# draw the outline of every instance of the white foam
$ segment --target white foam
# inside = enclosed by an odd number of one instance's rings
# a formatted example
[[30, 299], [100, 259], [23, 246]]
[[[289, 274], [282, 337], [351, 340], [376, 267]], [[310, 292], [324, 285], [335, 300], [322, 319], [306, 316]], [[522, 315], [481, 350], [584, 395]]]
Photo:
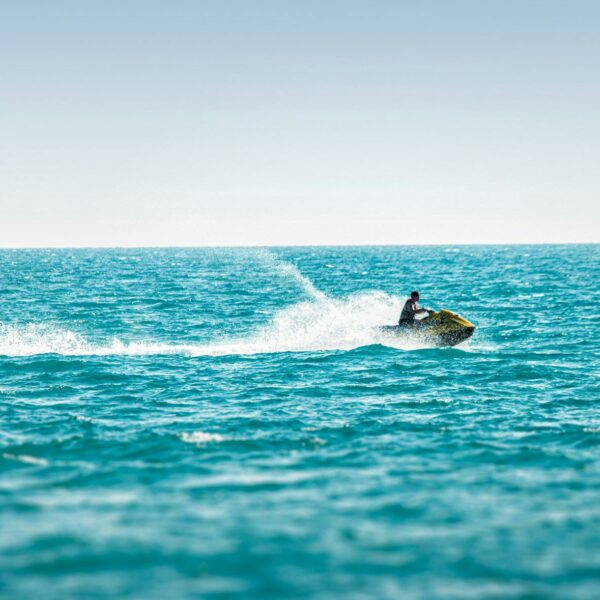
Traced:
[[470, 353], [488, 353], [495, 352], [499, 350], [498, 346], [484, 340], [476, 340], [470, 339], [454, 347], [455, 349]]
[[83, 354], [90, 350], [89, 345], [83, 337], [74, 332], [43, 323], [29, 323], [22, 326], [0, 324], [0, 355], [16, 356], [55, 353], [71, 355], [72, 354]]
[[4, 453], [3, 457], [10, 460], [15, 460], [22, 463], [34, 465], [39, 466], [47, 466], [49, 462], [45, 459], [24, 454], [20, 455], [15, 455], [8, 453]]
[[282, 310], [276, 314], [271, 322], [246, 338], [225, 340], [197, 348], [193, 354], [225, 355], [230, 354], [246, 354], [332, 350], [348, 350], [372, 344], [382, 344], [407, 349], [414, 348], [415, 344], [408, 341], [400, 341], [381, 334], [377, 327], [383, 324], [392, 324], [397, 321], [401, 306], [401, 300], [380, 292], [369, 292], [338, 299], [323, 297], [314, 300], [302, 302]]
[[0, 323], [0, 356], [27, 356], [47, 354], [56, 354], [68, 356], [110, 355], [167, 354], [192, 354], [197, 347], [196, 345], [188, 345], [148, 342], [133, 342], [127, 343], [115, 338], [105, 343], [92, 343], [79, 333], [48, 323], [29, 323], [22, 325], [9, 325]]
[[179, 436], [182, 441], [188, 443], [201, 444], [205, 444], [211, 442], [220, 442], [224, 440], [224, 438], [222, 435], [214, 433], [210, 433], [199, 431], [188, 433], [183, 433]]
[[348, 350], [374, 344], [380, 344], [408, 350], [427, 346], [407, 339], [401, 340], [382, 334], [378, 327], [385, 324], [395, 324], [402, 306], [402, 299], [377, 291], [361, 293], [339, 298], [330, 298], [320, 290], [292, 264], [280, 258], [270, 251], [260, 250], [255, 253], [257, 259], [276, 275], [291, 279], [297, 283], [309, 299], [280, 310], [269, 323], [260, 327], [251, 335], [240, 338], [221, 338], [205, 344], [182, 344], [142, 340], [126, 342], [116, 338], [104, 343], [92, 343], [79, 333], [49, 324], [0, 325], [0, 355], [23, 356], [43, 354], [78, 355], [151, 355], [174, 354], [194, 356], [215, 356], [289, 352]]
[[285, 308], [275, 314], [272, 320], [247, 337], [220, 338], [205, 344], [183, 344], [159, 342], [145, 340], [128, 342], [115, 338], [105, 343], [92, 343], [79, 333], [49, 324], [0, 325], [0, 356], [25, 356], [43, 354], [55, 354], [71, 356], [100, 355], [152, 355], [175, 354], [193, 356], [220, 356], [224, 355], [335, 350], [348, 350], [372, 344], [380, 344], [402, 349], [413, 349], [426, 346], [407, 340], [398, 340], [381, 334], [377, 326], [396, 323], [401, 306], [401, 300], [382, 292], [368, 292], [341, 298], [329, 298], [317, 290], [317, 297]]

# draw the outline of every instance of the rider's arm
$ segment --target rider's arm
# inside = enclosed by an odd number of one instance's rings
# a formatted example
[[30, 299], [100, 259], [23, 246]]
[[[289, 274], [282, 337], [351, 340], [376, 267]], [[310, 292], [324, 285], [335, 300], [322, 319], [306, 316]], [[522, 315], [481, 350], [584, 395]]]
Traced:
[[415, 301], [414, 306], [412, 312], [415, 314], [421, 314], [425, 312], [429, 312], [426, 309], [422, 308], [421, 309]]

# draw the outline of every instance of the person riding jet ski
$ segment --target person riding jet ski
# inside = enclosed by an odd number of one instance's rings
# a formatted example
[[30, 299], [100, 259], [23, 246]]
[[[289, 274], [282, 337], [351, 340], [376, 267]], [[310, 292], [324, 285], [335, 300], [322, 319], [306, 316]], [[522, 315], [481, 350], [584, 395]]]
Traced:
[[413, 291], [410, 298], [406, 300], [401, 313], [399, 321], [399, 326], [414, 326], [419, 322], [414, 319], [417, 314], [429, 313], [431, 309], [419, 308], [418, 303], [420, 296], [418, 291]]
[[[409, 339], [429, 345], [440, 347], [454, 346], [471, 337], [476, 328], [471, 322], [457, 314], [442, 308], [439, 312], [428, 308], [421, 309], [418, 305], [419, 291], [413, 291], [410, 298], [405, 301], [399, 321], [397, 325], [382, 325], [378, 327], [379, 332], [389, 339]], [[422, 315], [428, 313], [425, 318], [417, 318], [417, 315]]]

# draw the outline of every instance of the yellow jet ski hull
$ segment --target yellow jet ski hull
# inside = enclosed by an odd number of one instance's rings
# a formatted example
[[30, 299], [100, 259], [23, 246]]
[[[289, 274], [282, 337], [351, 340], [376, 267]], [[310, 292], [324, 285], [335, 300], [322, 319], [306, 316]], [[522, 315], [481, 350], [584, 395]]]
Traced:
[[476, 328], [473, 324], [459, 315], [447, 310], [443, 309], [438, 312], [429, 311], [429, 317], [421, 320], [416, 320], [411, 323], [391, 326], [383, 326], [379, 329], [386, 335], [421, 341], [437, 346], [447, 347], [454, 346], [471, 337]]

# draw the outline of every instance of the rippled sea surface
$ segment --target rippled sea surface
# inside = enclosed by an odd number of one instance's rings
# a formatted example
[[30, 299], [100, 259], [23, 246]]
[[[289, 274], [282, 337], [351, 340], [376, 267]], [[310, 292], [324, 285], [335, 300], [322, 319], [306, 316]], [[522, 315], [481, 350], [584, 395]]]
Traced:
[[[368, 248], [35, 250], [0, 250], [0, 596], [8, 598], [207, 598], [599, 598], [600, 592], [600, 245], [579, 246], [378, 247]], [[396, 322], [403, 297], [416, 287], [424, 305], [457, 311], [479, 327], [471, 341], [450, 349], [424, 347], [409, 341], [381, 339], [374, 327]]]

